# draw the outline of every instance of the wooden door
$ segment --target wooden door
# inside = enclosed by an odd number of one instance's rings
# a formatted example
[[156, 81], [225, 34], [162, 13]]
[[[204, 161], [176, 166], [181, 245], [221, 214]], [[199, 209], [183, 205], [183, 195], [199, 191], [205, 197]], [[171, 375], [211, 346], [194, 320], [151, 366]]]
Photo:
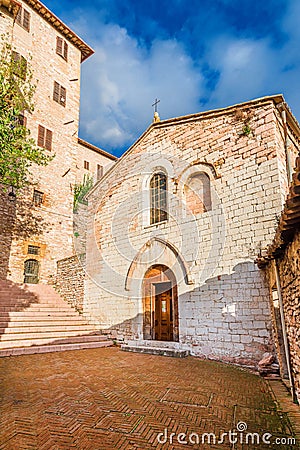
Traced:
[[157, 283], [155, 286], [156, 295], [155, 293], [155, 339], [163, 341], [173, 341], [173, 330], [172, 297], [172, 291], [170, 283]]

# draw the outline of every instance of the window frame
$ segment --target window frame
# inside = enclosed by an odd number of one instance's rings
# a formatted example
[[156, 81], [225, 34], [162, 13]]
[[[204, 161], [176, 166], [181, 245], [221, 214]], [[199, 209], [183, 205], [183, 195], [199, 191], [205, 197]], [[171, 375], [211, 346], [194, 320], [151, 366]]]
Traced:
[[39, 207], [43, 205], [45, 196], [44, 192], [40, 191], [36, 189], [34, 189], [33, 194], [33, 196], [32, 200], [34, 205], [35, 206]]
[[18, 52], [14, 50], [12, 50], [12, 60], [19, 65], [15, 68], [19, 70], [14, 70], [13, 73], [20, 78], [25, 81], [26, 80], [27, 72], [27, 61], [25, 57]]
[[61, 57], [67, 62], [68, 60], [68, 44], [66, 41], [66, 40], [59, 36], [57, 36], [56, 39], [56, 54], [57, 54]]
[[64, 107], [66, 107], [66, 98], [67, 92], [66, 88], [59, 84], [58, 82], [54, 81], [53, 92], [53, 100], [59, 104]]
[[31, 15], [29, 11], [22, 6], [20, 6], [15, 19], [15, 22], [24, 29], [28, 32], [30, 32]]
[[38, 127], [38, 135], [37, 144], [38, 146], [47, 150], [52, 151], [52, 147], [53, 133], [52, 131], [39, 124]]
[[99, 164], [97, 164], [97, 169], [96, 178], [98, 182], [101, 178], [102, 178], [104, 173], [104, 169], [103, 165]]
[[89, 166], [90, 168], [90, 164], [89, 161], [84, 160], [84, 169], [89, 171], [90, 170]]
[[[41, 250], [40, 246], [32, 245], [33, 244], [28, 244], [27, 250], [27, 254], [29, 255], [33, 255], [38, 256], [40, 255], [40, 250]], [[30, 251], [31, 250], [33, 251]]]
[[[154, 173], [151, 177], [149, 182], [150, 198], [150, 225], [154, 225], [168, 221], [169, 216], [168, 211], [168, 202], [167, 198], [168, 186], [168, 177], [164, 172], [160, 171]], [[163, 186], [163, 189], [160, 187]]]

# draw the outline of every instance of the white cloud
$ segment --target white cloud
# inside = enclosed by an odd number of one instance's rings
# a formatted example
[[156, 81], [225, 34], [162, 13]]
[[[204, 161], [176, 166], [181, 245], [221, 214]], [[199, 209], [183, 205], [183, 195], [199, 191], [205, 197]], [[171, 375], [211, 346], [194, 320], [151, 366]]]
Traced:
[[212, 45], [209, 60], [211, 67], [219, 71], [220, 75], [219, 80], [211, 96], [210, 101], [211, 106], [224, 106], [243, 101], [256, 97], [276, 93], [280, 88], [280, 84], [278, 81], [279, 67], [276, 63], [276, 54], [267, 40], [237, 39], [221, 37]]
[[199, 96], [204, 92], [203, 85], [203, 77], [183, 48], [176, 40], [155, 40], [149, 49], [142, 45], [134, 38], [128, 35], [127, 30], [114, 24], [101, 25], [101, 38], [95, 42], [95, 54], [83, 64], [82, 75], [81, 117], [81, 134], [104, 148], [110, 149], [119, 146], [130, 145], [144, 130], [151, 122], [153, 117], [153, 109], [151, 105], [156, 97], [160, 98], [159, 111], [162, 119], [197, 111], [200, 109]]
[[[300, 28], [298, 24], [300, 16], [299, 0], [289, 0], [285, 15], [280, 18], [275, 26], [285, 35], [285, 41], [274, 42], [274, 36], [257, 39], [248, 34], [246, 39], [244, 32], [237, 33], [228, 28], [216, 30], [214, 38], [199, 40], [199, 48], [207, 48], [200, 61], [194, 62], [185, 48], [178, 40], [153, 40], [150, 46], [129, 35], [126, 29], [114, 23], [105, 23], [103, 14], [93, 16], [88, 18], [78, 12], [78, 21], [70, 25], [95, 48], [95, 54], [84, 63], [82, 69], [81, 124], [81, 133], [82, 137], [108, 150], [122, 148], [133, 143], [151, 122], [153, 115], [152, 103], [157, 96], [160, 100], [159, 111], [162, 119], [191, 113], [202, 110], [199, 99], [204, 97], [208, 99], [205, 108], [223, 107], [253, 98], [282, 92], [296, 115], [300, 116], [300, 54], [298, 50], [300, 42]], [[211, 93], [211, 85], [201, 72], [200, 65], [211, 70], [205, 73], [219, 72], [219, 78]]]

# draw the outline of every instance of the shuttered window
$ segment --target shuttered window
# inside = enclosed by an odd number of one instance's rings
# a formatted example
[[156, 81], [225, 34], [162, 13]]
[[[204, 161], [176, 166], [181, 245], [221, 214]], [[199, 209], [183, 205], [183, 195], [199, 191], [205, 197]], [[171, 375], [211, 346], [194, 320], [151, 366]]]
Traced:
[[58, 83], [55, 81], [54, 80], [53, 98], [53, 100], [62, 105], [62, 106], [66, 106], [66, 89]]
[[17, 52], [16, 51], [12, 51], [12, 59], [14, 62], [13, 73], [24, 80], [26, 79], [27, 65], [27, 60], [21, 55]]
[[99, 180], [103, 175], [103, 166], [99, 164], [97, 164], [97, 180]]
[[46, 149], [51, 151], [52, 147], [52, 131], [51, 131], [40, 125], [38, 127], [38, 139], [37, 144], [38, 146]]
[[84, 169], [89, 170], [89, 162], [88, 161], [84, 161]]
[[58, 36], [57, 35], [56, 48], [56, 53], [66, 60], [67, 62], [68, 56], [68, 45], [66, 41], [62, 38]]
[[16, 23], [21, 26], [27, 31], [29, 32], [30, 30], [30, 14], [27, 10], [22, 7], [20, 7], [17, 14], [16, 19]]

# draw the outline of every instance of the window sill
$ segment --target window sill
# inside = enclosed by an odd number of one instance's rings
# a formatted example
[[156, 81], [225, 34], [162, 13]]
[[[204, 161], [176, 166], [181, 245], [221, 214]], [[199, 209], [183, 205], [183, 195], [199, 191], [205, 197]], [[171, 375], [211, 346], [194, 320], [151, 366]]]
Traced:
[[152, 224], [143, 226], [143, 229], [148, 229], [160, 226], [160, 225], [164, 225], [168, 223], [169, 221], [167, 220], [166, 220]]

